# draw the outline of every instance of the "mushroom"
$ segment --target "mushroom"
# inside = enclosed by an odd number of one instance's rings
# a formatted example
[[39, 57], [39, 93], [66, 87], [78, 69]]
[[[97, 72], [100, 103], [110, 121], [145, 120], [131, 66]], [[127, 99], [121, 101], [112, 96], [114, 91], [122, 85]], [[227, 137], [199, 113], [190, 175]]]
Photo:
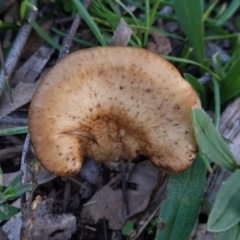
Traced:
[[123, 160], [132, 161], [139, 155], [145, 155], [158, 167], [162, 170], [169, 173], [176, 173], [182, 171], [190, 166], [196, 155], [197, 147], [194, 137], [191, 119], [191, 107], [200, 105], [199, 98], [191, 86], [181, 76], [177, 69], [169, 62], [158, 55], [144, 49], [129, 47], [95, 47], [74, 52], [57, 63], [46, 76], [36, 90], [31, 103], [29, 113], [29, 130], [32, 142], [37, 158], [45, 168], [56, 175], [65, 176], [76, 174], [80, 170], [85, 156], [91, 156], [97, 161], [102, 162]]

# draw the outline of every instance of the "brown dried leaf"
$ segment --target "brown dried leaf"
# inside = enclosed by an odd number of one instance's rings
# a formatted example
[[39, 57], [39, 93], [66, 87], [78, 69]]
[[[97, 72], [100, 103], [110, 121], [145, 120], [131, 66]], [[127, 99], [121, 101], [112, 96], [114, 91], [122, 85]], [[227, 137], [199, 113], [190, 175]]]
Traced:
[[44, 45], [45, 46], [42, 46], [38, 49], [35, 52], [15, 73], [11, 79], [11, 85], [14, 86], [18, 83], [21, 82], [32, 83], [35, 81], [42, 71], [42, 70], [50, 58], [54, 51], [52, 47]]
[[35, 92], [36, 88], [38, 85], [40, 81], [38, 81], [34, 83], [25, 83], [21, 82], [13, 89], [13, 93], [12, 98], [13, 96], [13, 103], [5, 92], [3, 95], [0, 101], [0, 119], [4, 117], [13, 111], [24, 105], [30, 101], [34, 92]]
[[138, 189], [134, 190], [128, 189], [127, 193], [129, 209], [130, 213], [128, 217], [125, 216], [125, 212], [124, 205], [122, 199], [122, 189], [113, 189], [112, 185], [121, 178], [120, 174], [114, 178], [106, 185], [97, 192], [94, 195], [89, 201], [89, 205], [86, 204], [81, 214], [81, 219], [91, 224], [96, 224], [100, 219], [104, 218], [108, 221], [110, 229], [116, 230], [121, 229], [127, 218], [145, 210], [148, 206], [151, 195], [154, 188], [157, 182], [158, 174], [158, 170], [152, 165], [150, 161], [145, 161], [138, 164], [129, 176], [128, 181], [136, 184]]
[[127, 46], [129, 41], [131, 37], [132, 32], [131, 28], [129, 28], [128, 24], [122, 19], [121, 19], [117, 28], [109, 44], [111, 46]]
[[[166, 36], [160, 33], [155, 31], [151, 31], [150, 34], [151, 38], [148, 39], [152, 39], [147, 42], [147, 49], [158, 54], [168, 55], [168, 54], [172, 52], [172, 49], [170, 41]], [[158, 20], [157, 24], [159, 29], [163, 29], [164, 28], [163, 24], [161, 20]]]

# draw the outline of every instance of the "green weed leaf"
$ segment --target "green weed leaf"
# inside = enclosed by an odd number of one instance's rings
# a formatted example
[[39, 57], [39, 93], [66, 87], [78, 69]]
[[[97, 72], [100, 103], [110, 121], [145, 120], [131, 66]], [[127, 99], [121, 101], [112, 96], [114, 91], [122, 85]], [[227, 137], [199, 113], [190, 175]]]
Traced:
[[232, 227], [225, 231], [217, 233], [215, 239], [216, 240], [239, 240], [240, 238], [240, 225], [238, 224], [236, 224], [236, 225]]
[[122, 233], [125, 237], [132, 229], [133, 231], [133, 228], [134, 226], [132, 221], [127, 221], [123, 227], [122, 229]]
[[9, 219], [13, 216], [17, 214], [19, 211], [20, 213], [20, 209], [10, 205], [5, 204], [7, 205], [0, 205], [0, 221], [4, 220], [8, 220]]
[[41, 37], [50, 45], [56, 49], [60, 51], [61, 47], [61, 45], [60, 45], [49, 36], [39, 25], [35, 20], [30, 20], [29, 22], [30, 24], [38, 34]]
[[172, 240], [186, 240], [190, 234], [195, 223], [197, 218], [200, 205], [202, 199], [206, 176], [206, 170], [203, 162], [197, 157], [194, 162], [192, 166], [187, 170], [181, 173], [177, 174], [171, 175], [167, 186], [167, 199], [163, 201], [160, 212], [159, 216], [159, 220], [157, 234], [156, 239], [159, 240], [165, 239]]
[[240, 93], [240, 67], [239, 69], [240, 63], [240, 59], [238, 56], [237, 58], [232, 65], [228, 71], [226, 75], [223, 80], [223, 84], [221, 88], [221, 99], [222, 103], [227, 102], [225, 101], [229, 100], [235, 96]]
[[177, 18], [182, 28], [190, 42], [191, 46], [192, 46], [197, 57], [200, 62], [203, 63], [204, 59], [204, 54], [203, 33], [203, 21], [202, 17], [203, 15], [203, 11], [202, 0], [174, 0], [173, 2], [173, 6], [177, 16]]
[[228, 4], [229, 4], [225, 11], [222, 13], [217, 21], [218, 24], [224, 24], [238, 9], [240, 5], [240, 1], [238, 0], [231, 0], [233, 1], [229, 1]]
[[202, 105], [205, 106], [206, 104], [206, 96], [204, 88], [193, 75], [186, 73], [184, 73], [184, 78], [188, 81], [198, 94], [201, 100]]
[[[239, 183], [240, 175], [240, 169], [238, 169], [225, 181], [222, 183], [220, 188], [218, 192], [213, 206], [209, 217], [207, 225], [208, 231], [219, 232], [221, 232], [229, 229], [240, 222], [240, 187]], [[224, 239], [228, 239], [230, 238], [226, 238]]]
[[20, 175], [19, 175], [15, 177], [15, 178], [4, 191], [2, 194], [1, 198], [6, 199], [11, 199], [15, 198], [19, 196], [25, 192], [30, 188], [31, 188], [32, 184], [26, 185], [20, 185]]
[[194, 125], [195, 138], [199, 147], [200, 152], [202, 153], [210, 160], [232, 172], [239, 167], [236, 163], [235, 157], [233, 155], [216, 129], [212, 122], [210, 118], [205, 112], [205, 111], [195, 106], [192, 110], [192, 118]]

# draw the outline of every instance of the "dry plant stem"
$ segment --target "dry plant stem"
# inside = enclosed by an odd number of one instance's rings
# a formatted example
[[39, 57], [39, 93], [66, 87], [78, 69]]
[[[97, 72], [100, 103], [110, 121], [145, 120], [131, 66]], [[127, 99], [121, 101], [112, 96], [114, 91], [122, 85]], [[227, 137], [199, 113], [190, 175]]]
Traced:
[[8, 75], [5, 63], [4, 58], [4, 56], [1, 42], [0, 40], [0, 56], [1, 62], [3, 73], [5, 76], [6, 78]]
[[19, 126], [24, 126], [28, 124], [28, 122], [26, 118], [21, 118], [9, 116], [5, 116], [7, 117], [3, 117], [0, 121], [0, 124], [14, 125]]
[[12, 103], [12, 96], [11, 89], [9, 85], [9, 78], [5, 62], [4, 57], [2, 46], [1, 41], [0, 43], [0, 58], [1, 62], [2, 70], [4, 76], [3, 79], [4, 79], [3, 82], [4, 86], [2, 87], [7, 86], [7, 88], [9, 91], [10, 96], [11, 100]]
[[0, 162], [2, 162], [8, 159], [17, 153], [21, 153], [23, 149], [23, 146], [16, 146], [18, 147], [13, 147], [5, 149], [0, 150]]
[[127, 179], [128, 175], [127, 174], [128, 170], [127, 166], [127, 162], [126, 162], [123, 160], [122, 159], [120, 163], [121, 175], [122, 191], [122, 196], [123, 204], [125, 212], [125, 215], [128, 216], [129, 214], [129, 208], [127, 196]]
[[16, 1], [17, 0], [3, 0], [2, 5], [0, 9], [0, 15], [2, 13]]
[[[69, 51], [70, 48], [72, 43], [73, 37], [74, 37], [78, 27], [81, 21], [81, 17], [80, 14], [77, 14], [72, 25], [71, 26], [70, 30], [67, 37], [65, 39], [62, 47], [60, 52], [58, 61], [62, 59], [63, 58], [68, 55]], [[83, 4], [86, 9], [90, 4], [92, 0], [85, 0]]]
[[134, 237], [133, 240], [136, 240], [141, 233], [146, 227], [153, 218], [157, 213], [159, 211], [160, 207], [160, 204], [149, 217], [142, 226], [139, 230], [137, 236]]
[[103, 219], [103, 223], [104, 233], [104, 239], [107, 240], [108, 240], [107, 226], [107, 222], [106, 219]]
[[[6, 61], [6, 70], [7, 68], [9, 78], [10, 78], [14, 71], [19, 58], [22, 51], [25, 45], [30, 34], [32, 28], [30, 24], [28, 23], [24, 23], [20, 28], [17, 37], [16, 37], [10, 52]], [[1, 70], [0, 75], [0, 96], [3, 94], [5, 78], [4, 72], [5, 71]], [[28, 20], [35, 19], [37, 15], [37, 12], [35, 11], [29, 10], [29, 13], [27, 18]], [[35, 5], [36, 5], [36, 0], [31, 0], [31, 3]]]
[[[31, 135], [27, 134], [24, 144], [22, 156], [21, 161], [21, 183], [22, 185], [26, 184], [27, 168], [27, 155], [29, 150], [30, 142], [30, 136]], [[28, 215], [30, 211], [30, 206], [27, 202], [26, 192], [21, 197], [21, 206], [22, 220], [21, 235], [23, 235], [19, 237], [22, 237], [24, 239], [27, 235], [26, 228], [27, 230], [26, 226], [28, 218]]]
[[64, 23], [73, 21], [74, 19], [75, 18], [71, 16], [69, 17], [62, 17], [58, 19], [57, 18], [54, 22], [58, 24], [60, 23]]
[[64, 193], [63, 206], [63, 210], [65, 213], [68, 206], [70, 198], [72, 186], [72, 184], [70, 180], [66, 179], [66, 181], [64, 187]]

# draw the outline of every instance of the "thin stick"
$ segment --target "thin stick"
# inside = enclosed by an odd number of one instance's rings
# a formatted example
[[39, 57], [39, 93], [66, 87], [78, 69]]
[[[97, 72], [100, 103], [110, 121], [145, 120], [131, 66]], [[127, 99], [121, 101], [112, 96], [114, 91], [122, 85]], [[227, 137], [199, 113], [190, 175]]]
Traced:
[[123, 160], [121, 160], [120, 163], [121, 174], [122, 192], [122, 196], [123, 204], [125, 212], [125, 216], [128, 216], [129, 214], [129, 207], [127, 195], [127, 182], [128, 178], [127, 180], [128, 174], [127, 176], [128, 168], [127, 163]]
[[[65, 39], [59, 55], [58, 61], [60, 60], [69, 54], [69, 51], [72, 44], [73, 38], [75, 35], [79, 25], [81, 21], [81, 17], [79, 13], [78, 13], [75, 18], [72, 24], [69, 32], [66, 38]], [[83, 4], [86, 9], [87, 9], [91, 2], [91, 0], [85, 0]]]
[[18, 147], [13, 147], [0, 150], [0, 162], [2, 162], [9, 158], [11, 156], [13, 156], [13, 154], [20, 153], [22, 152], [23, 148], [23, 146], [16, 146]]
[[4, 55], [1, 42], [0, 40], [0, 58], [1, 62], [2, 70], [4, 77], [4, 85], [6, 89], [8, 92], [9, 96], [11, 100], [11, 104], [13, 102], [12, 95], [11, 87], [10, 86], [9, 81], [9, 77], [6, 66], [4, 58]]
[[[8, 74], [9, 79], [10, 78], [14, 71], [17, 64], [18, 60], [25, 45], [30, 34], [32, 28], [30, 24], [28, 23], [24, 23], [20, 28], [20, 29], [16, 38], [13, 44], [9, 54], [6, 60], [6, 63], [5, 63]], [[5, 78], [4, 69], [2, 69], [0, 73], [0, 96], [3, 94], [5, 82]], [[28, 15], [27, 18], [28, 20], [32, 19], [35, 19], [37, 15], [37, 12], [35, 11], [30, 10]], [[36, 0], [31, 0], [32, 5], [36, 5]]]

